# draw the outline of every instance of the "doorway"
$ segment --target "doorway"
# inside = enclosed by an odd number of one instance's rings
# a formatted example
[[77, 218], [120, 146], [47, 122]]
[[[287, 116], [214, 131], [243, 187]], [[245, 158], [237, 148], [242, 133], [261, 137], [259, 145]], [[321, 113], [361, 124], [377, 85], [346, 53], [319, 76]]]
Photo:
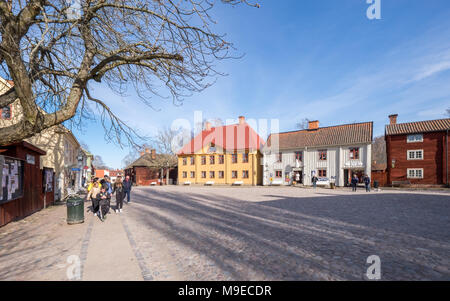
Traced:
[[295, 171], [294, 174], [293, 181], [294, 181], [298, 184], [303, 184], [303, 172], [301, 171]]

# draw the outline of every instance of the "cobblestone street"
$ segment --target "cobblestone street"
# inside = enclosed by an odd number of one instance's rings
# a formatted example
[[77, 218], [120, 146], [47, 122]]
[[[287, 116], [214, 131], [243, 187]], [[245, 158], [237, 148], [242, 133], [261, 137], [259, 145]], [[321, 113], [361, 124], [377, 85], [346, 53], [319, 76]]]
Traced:
[[[160, 280], [364, 280], [366, 271], [369, 266], [366, 262], [368, 255], [378, 255], [381, 260], [381, 280], [450, 280], [450, 197], [449, 193], [387, 190], [382, 192], [362, 192], [352, 193], [348, 190], [310, 189], [283, 187], [193, 187], [164, 186], [135, 188], [132, 194], [132, 204], [126, 205], [121, 215], [113, 213], [103, 224], [88, 213], [86, 223], [71, 227], [64, 223], [65, 208], [53, 207], [23, 220], [0, 228], [0, 279], [65, 280], [65, 261], [68, 254], [81, 254], [84, 239], [89, 243], [83, 263], [96, 262], [101, 253], [87, 235], [88, 225], [92, 223], [92, 235], [105, 231], [100, 237], [107, 237], [108, 222], [117, 234], [108, 239], [120, 241], [105, 252], [127, 254], [128, 258], [120, 261], [124, 265], [130, 265], [129, 279]], [[103, 279], [108, 277], [92, 271], [84, 274], [83, 279]], [[112, 266], [104, 272], [115, 273], [114, 263], [112, 259], [104, 264]], [[26, 242], [22, 242], [19, 236], [26, 234]], [[119, 275], [113, 279], [121, 279]]]

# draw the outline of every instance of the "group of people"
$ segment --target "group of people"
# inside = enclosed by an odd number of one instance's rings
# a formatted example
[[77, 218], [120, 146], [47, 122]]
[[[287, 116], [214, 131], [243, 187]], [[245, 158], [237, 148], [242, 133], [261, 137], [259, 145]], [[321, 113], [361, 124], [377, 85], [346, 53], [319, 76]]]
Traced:
[[111, 198], [114, 193], [116, 194], [116, 204], [115, 213], [121, 213], [123, 208], [123, 201], [127, 195], [127, 203], [130, 203], [130, 196], [132, 185], [132, 183], [129, 176], [126, 176], [123, 181], [121, 176], [118, 176], [115, 182], [111, 183], [110, 177], [106, 175], [103, 179], [93, 178], [87, 188], [88, 192], [86, 199], [92, 201], [92, 209], [94, 216], [98, 216], [102, 221], [104, 221], [111, 208], [110, 202]]
[[[365, 186], [366, 192], [370, 192], [371, 188], [371, 181], [370, 177], [366, 174], [363, 179], [363, 182]], [[356, 173], [351, 180], [352, 191], [355, 192], [357, 191], [357, 186], [359, 182], [359, 179]], [[317, 187], [318, 177], [315, 175], [313, 175], [312, 180], [314, 190]]]

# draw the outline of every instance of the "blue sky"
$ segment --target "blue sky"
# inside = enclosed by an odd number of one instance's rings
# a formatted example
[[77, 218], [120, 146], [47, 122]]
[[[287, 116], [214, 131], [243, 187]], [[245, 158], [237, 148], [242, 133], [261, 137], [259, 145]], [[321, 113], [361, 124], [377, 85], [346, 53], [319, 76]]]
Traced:
[[[365, 0], [285, 0], [281, 1], [261, 0], [259, 9], [241, 6], [229, 7], [219, 3], [213, 14], [218, 23], [216, 27], [219, 33], [225, 33], [245, 57], [239, 60], [229, 60], [216, 64], [219, 70], [228, 73], [228, 76], [218, 78], [216, 84], [203, 92], [186, 99], [182, 106], [174, 106], [171, 100], [152, 98], [154, 109], [144, 106], [131, 91], [128, 97], [119, 97], [103, 86], [96, 86], [95, 94], [105, 100], [120, 117], [147, 135], [152, 135], [161, 127], [170, 126], [175, 119], [184, 118], [193, 122], [194, 111], [201, 110], [204, 118], [219, 118], [223, 120], [236, 118], [240, 115], [256, 119], [279, 119], [281, 131], [295, 130], [295, 124], [303, 118], [318, 119], [323, 126], [354, 122], [373, 121], [375, 135], [382, 135], [390, 113], [399, 113], [399, 122], [444, 118], [445, 109], [450, 106], [450, 2], [446, 0], [381, 0], [381, 20], [370, 20], [365, 16], [368, 5]], [[99, 124], [89, 123], [82, 132], [74, 130], [75, 135], [82, 141], [88, 144], [91, 152], [102, 157], [107, 165], [117, 168], [121, 167], [123, 157], [130, 151], [105, 142], [103, 138], [103, 130]]]

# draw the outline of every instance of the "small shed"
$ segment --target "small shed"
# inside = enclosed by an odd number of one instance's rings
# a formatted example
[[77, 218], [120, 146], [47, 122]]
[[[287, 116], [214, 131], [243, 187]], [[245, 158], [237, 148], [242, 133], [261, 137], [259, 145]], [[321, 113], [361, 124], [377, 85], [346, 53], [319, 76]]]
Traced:
[[142, 156], [125, 168], [125, 176], [130, 176], [134, 185], [140, 186], [149, 186], [153, 184], [161, 185], [162, 184], [168, 185], [172, 184], [176, 184], [178, 175], [177, 164], [178, 164], [176, 156], [168, 154], [156, 154], [156, 150], [151, 150], [151, 152], [147, 151], [140, 154]]
[[[5, 146], [0, 146], [0, 175], [0, 187], [2, 190], [0, 194], [0, 227], [12, 221], [25, 217], [42, 209], [47, 205], [53, 203], [53, 190], [45, 192], [43, 188], [43, 172], [40, 168], [40, 156], [46, 155], [46, 152], [27, 142], [24, 141], [12, 144]], [[54, 181], [52, 177], [51, 182], [52, 187], [54, 187]], [[46, 204], [44, 203], [44, 193], [45, 197]]]

